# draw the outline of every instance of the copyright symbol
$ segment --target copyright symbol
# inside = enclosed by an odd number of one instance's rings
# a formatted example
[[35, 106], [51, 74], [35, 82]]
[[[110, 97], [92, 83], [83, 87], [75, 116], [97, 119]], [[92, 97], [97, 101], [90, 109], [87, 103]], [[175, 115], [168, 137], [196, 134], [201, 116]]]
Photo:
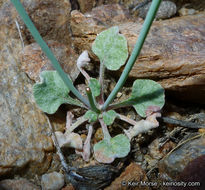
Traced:
[[126, 186], [126, 181], [122, 181], [121, 184], [122, 186]]

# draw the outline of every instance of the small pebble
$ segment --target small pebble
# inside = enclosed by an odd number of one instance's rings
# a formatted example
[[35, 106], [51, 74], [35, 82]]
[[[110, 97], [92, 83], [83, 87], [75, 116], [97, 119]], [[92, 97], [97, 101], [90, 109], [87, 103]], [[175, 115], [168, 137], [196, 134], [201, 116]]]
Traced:
[[117, 93], [117, 98], [121, 97], [122, 95], [122, 93], [120, 92]]
[[96, 132], [94, 136], [94, 141], [98, 142], [103, 139], [104, 135], [103, 136], [102, 128], [98, 128], [96, 131]]
[[190, 9], [183, 7], [178, 11], [180, 16], [193, 15], [197, 12], [196, 11], [195, 9]]
[[42, 175], [41, 182], [41, 184], [42, 190], [60, 190], [64, 185], [64, 175], [60, 173], [56, 172], [52, 172], [52, 173]]

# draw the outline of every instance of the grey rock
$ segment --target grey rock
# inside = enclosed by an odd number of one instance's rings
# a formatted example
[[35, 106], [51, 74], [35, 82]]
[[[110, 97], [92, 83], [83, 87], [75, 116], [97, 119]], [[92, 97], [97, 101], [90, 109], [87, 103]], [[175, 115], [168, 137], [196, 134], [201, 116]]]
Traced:
[[64, 175], [60, 173], [56, 172], [51, 172], [53, 173], [45, 174], [43, 175], [41, 180], [41, 184], [42, 190], [60, 190], [64, 185]]
[[190, 140], [183, 144], [172, 152], [166, 157], [162, 160], [160, 161], [159, 165], [159, 169], [162, 176], [168, 176], [172, 178], [172, 179], [176, 179], [177, 176], [183, 171], [187, 164], [196, 158], [200, 156], [205, 154], [205, 137], [201, 136], [200, 138]]
[[[156, 19], [166, 19], [171, 17], [176, 14], [177, 8], [175, 4], [176, 3], [174, 3], [170, 1], [162, 1], [158, 10], [156, 17]], [[151, 5], [151, 2], [149, 3], [139, 10], [139, 15], [141, 18], [145, 19], [146, 16], [149, 9]]]

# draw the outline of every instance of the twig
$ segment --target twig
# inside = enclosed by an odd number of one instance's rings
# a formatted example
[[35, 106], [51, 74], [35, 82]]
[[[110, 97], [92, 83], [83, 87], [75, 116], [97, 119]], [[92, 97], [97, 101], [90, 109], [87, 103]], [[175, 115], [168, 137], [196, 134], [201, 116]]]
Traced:
[[23, 40], [20, 29], [19, 25], [16, 19], [15, 18], [15, 23], [19, 34], [22, 46], [22, 49], [24, 49], [24, 44]]
[[197, 123], [193, 123], [193, 122], [186, 121], [175, 119], [168, 117], [161, 117], [161, 120], [166, 123], [177, 125], [182, 126], [180, 127], [184, 127], [196, 129], [205, 128], [205, 125]]
[[48, 117], [49, 116], [46, 116], [52, 136], [52, 139], [57, 150], [57, 154], [59, 155], [61, 163], [66, 174], [66, 177], [73, 182], [73, 178], [74, 179], [78, 180], [77, 179], [81, 181], [81, 180], [85, 180], [85, 178], [84, 177], [80, 175], [75, 172], [76, 168], [69, 167], [61, 150], [56, 137], [55, 135], [53, 126], [52, 126]]
[[65, 160], [65, 158], [61, 150], [56, 137], [55, 134], [54, 129], [50, 122], [49, 118], [48, 118], [46, 115], [49, 126], [50, 129], [52, 134], [52, 139], [54, 143], [54, 147], [55, 146], [57, 150], [57, 154], [59, 155], [61, 163], [65, 171], [65, 172], [70, 173], [71, 169], [67, 164]]

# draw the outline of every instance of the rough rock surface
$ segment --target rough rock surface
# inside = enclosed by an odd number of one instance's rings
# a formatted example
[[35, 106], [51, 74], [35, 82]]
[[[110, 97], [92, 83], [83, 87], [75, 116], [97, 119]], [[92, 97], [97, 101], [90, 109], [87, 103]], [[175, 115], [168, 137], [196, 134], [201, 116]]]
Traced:
[[80, 9], [81, 12], [84, 13], [92, 10], [92, 9], [96, 4], [96, 0], [85, 0], [87, 1], [83, 0], [78, 0], [78, 2]]
[[[112, 182], [111, 185], [104, 189], [106, 190], [110, 190], [119, 189], [123, 190], [133, 188], [137, 190], [145, 190], [149, 189], [149, 187], [145, 185], [146, 186], [141, 185], [140, 181], [141, 182], [143, 182], [147, 181], [147, 178], [145, 173], [142, 168], [138, 165], [134, 163], [132, 163], [127, 167], [126, 167], [125, 171], [121, 173], [121, 175]], [[129, 182], [136, 182], [134, 186], [129, 185]], [[136, 183], [139, 182], [139, 184]]]
[[[39, 75], [41, 71], [46, 70], [53, 70], [52, 64], [51, 64], [49, 59], [47, 57], [42, 51], [40, 47], [37, 43], [33, 43], [29, 45], [28, 45], [22, 50], [21, 55], [21, 63], [22, 69], [26, 72], [30, 79], [37, 81], [41, 81]], [[48, 41], [47, 43], [50, 48], [66, 73], [70, 75], [70, 76], [73, 81], [78, 77], [79, 73], [76, 62], [78, 57], [74, 50], [72, 48], [65, 45], [57, 42], [55, 41]]]
[[[130, 73], [130, 77], [137, 78], [150, 78], [159, 81], [165, 89], [173, 91], [179, 97], [203, 103], [202, 101], [205, 93], [205, 48], [205, 38], [204, 40], [205, 32], [205, 12], [201, 12], [200, 14], [175, 18], [167, 20], [154, 22], [139, 57]], [[93, 12], [84, 15], [76, 11], [71, 15], [71, 24], [75, 38], [75, 46], [81, 50], [90, 50], [91, 45], [97, 34], [103, 30], [113, 25], [118, 25], [121, 33], [125, 35], [128, 41], [129, 51], [133, 49], [143, 23], [138, 21], [134, 22], [131, 22], [125, 19], [122, 24], [113, 22], [113, 17], [107, 18], [106, 24], [101, 17], [101, 12], [107, 12], [106, 8], [101, 7], [99, 14], [99, 16], [94, 14]], [[184, 96], [185, 93], [189, 93], [189, 96]], [[91, 18], [93, 14], [95, 15], [94, 19]], [[92, 57], [97, 60], [95, 56]]]
[[41, 188], [37, 186], [25, 179], [15, 179], [11, 180], [7, 179], [9, 180], [4, 180], [0, 181], [0, 189], [3, 190], [40, 190]]
[[45, 174], [43, 175], [41, 181], [41, 186], [43, 190], [59, 190], [63, 187], [65, 182], [64, 181], [64, 175], [60, 173], [56, 172], [51, 172], [53, 173]]
[[47, 170], [51, 161], [51, 156], [45, 152], [53, 151], [52, 142], [48, 132], [48, 127], [45, 116], [42, 113], [35, 105], [32, 95], [32, 84], [24, 73], [20, 69], [20, 63], [18, 59], [18, 51], [22, 48], [19, 40], [10, 39], [6, 42], [1, 39], [1, 43], [0, 54], [0, 60], [1, 64], [0, 71], [0, 111], [1, 109], [0, 119], [0, 175], [15, 171], [26, 167], [25, 173], [29, 172], [36, 173], [41, 173]]
[[187, 164], [196, 158], [200, 156], [205, 154], [205, 137], [202, 136], [202, 137], [195, 139], [193, 139], [183, 144], [179, 147], [177, 148], [162, 160], [160, 161], [159, 165], [159, 169], [162, 176], [167, 176], [167, 175], [173, 179], [177, 179], [175, 178], [183, 171]]
[[[24, 7], [40, 33], [44, 39], [53, 40], [57, 40], [66, 44], [70, 43], [70, 36], [68, 28], [69, 24], [71, 6], [69, 1], [61, 0], [56, 1], [44, 0], [45, 1], [39, 0], [34, 0], [30, 1], [24, 0], [20, 2], [22, 2]], [[0, 21], [1, 29], [5, 32], [9, 33], [19, 39], [19, 36], [16, 28], [15, 19], [17, 20], [20, 26], [22, 34], [24, 41], [24, 43], [34, 41], [30, 33], [18, 14], [11, 2], [7, 1], [1, 6], [0, 11]]]

